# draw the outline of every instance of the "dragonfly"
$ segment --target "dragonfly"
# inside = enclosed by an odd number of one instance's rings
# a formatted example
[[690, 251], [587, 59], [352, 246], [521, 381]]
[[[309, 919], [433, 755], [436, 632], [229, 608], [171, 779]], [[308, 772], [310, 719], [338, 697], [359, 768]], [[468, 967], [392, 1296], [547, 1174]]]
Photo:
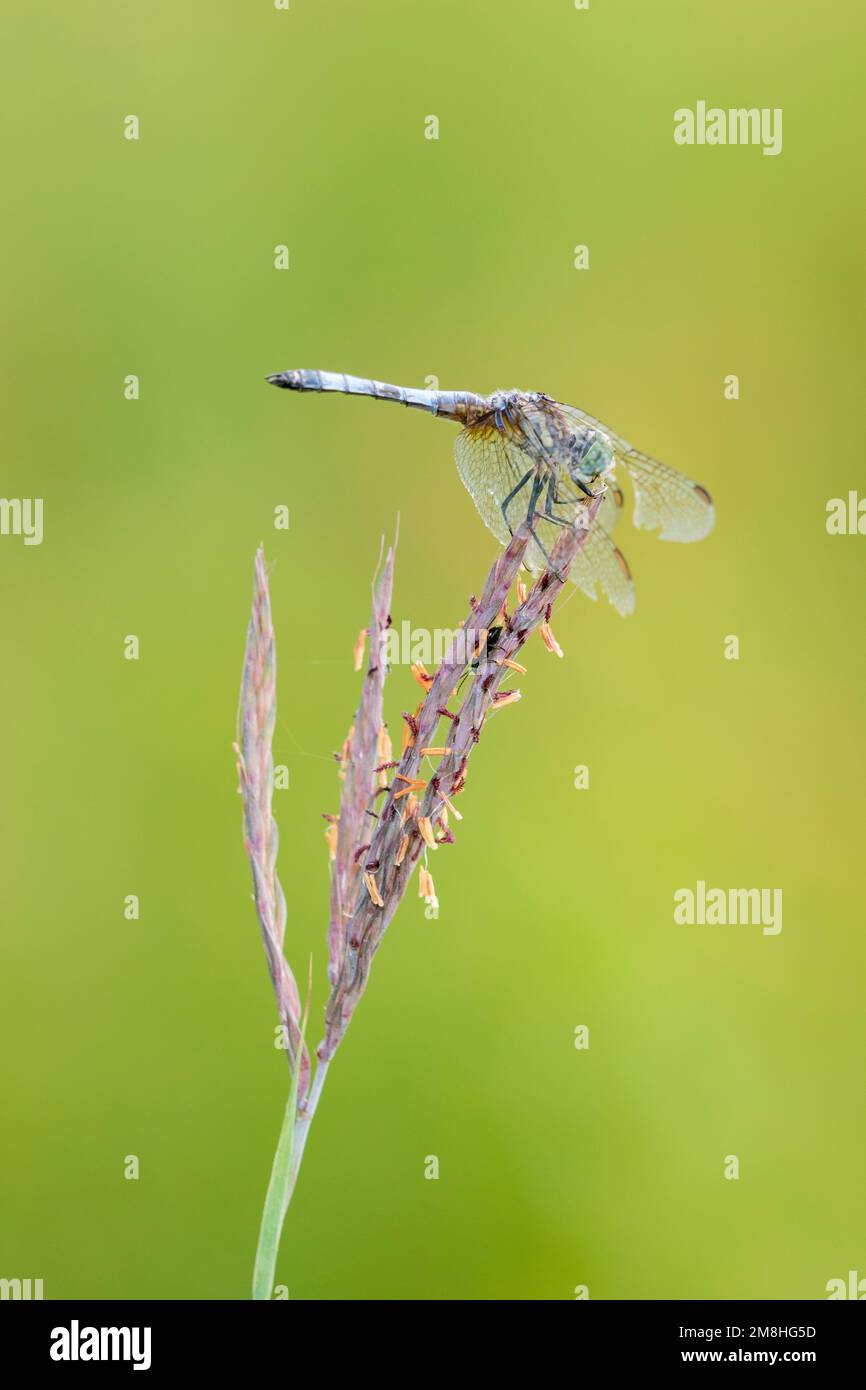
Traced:
[[[532, 534], [523, 561], [534, 577], [546, 567], [561, 526], [585, 526], [587, 535], [570, 568], [569, 579], [594, 600], [599, 587], [619, 613], [627, 616], [635, 607], [634, 583], [629, 566], [611, 534], [624, 507], [624, 495], [616, 481], [616, 467], [621, 464], [634, 489], [633, 525], [660, 532], [660, 539], [687, 542], [704, 539], [714, 525], [714, 508], [709, 492], [700, 484], [635, 448], [607, 425], [577, 407], [557, 401], [542, 392], [500, 391], [484, 396], [469, 392], [408, 388], [340, 373], [301, 369], [268, 375], [267, 380], [278, 387], [299, 392], [334, 392], [396, 402], [461, 425], [454, 449], [458, 473], [483, 521], [501, 544], [506, 545], [523, 519]], [[593, 516], [588, 509], [601, 497]]]

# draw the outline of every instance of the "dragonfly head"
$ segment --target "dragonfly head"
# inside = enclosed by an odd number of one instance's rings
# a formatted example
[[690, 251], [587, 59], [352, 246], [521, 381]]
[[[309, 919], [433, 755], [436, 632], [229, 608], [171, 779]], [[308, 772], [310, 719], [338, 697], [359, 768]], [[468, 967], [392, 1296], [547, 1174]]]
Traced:
[[574, 432], [569, 442], [568, 455], [568, 469], [573, 480], [580, 478], [584, 480], [592, 479], [609, 472], [614, 463], [614, 451], [606, 438], [595, 430], [587, 429]]

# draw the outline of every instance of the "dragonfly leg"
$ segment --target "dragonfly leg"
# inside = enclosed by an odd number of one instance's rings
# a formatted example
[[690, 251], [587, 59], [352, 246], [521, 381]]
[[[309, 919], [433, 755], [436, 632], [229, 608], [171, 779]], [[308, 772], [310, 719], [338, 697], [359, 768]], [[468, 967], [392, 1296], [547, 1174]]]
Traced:
[[551, 475], [547, 487], [547, 492], [545, 502], [545, 519], [549, 520], [555, 524], [562, 525], [571, 525], [572, 523], [566, 519], [560, 518], [554, 514], [552, 509], [554, 505], [567, 505], [567, 499], [561, 499], [556, 496], [555, 487], [555, 478]]
[[[561, 498], [556, 494], [555, 479], [551, 478], [548, 488], [545, 506], [545, 512], [546, 518], [560, 524], [578, 524], [577, 522], [563, 521], [552, 513], [552, 506], [559, 505], [575, 508], [577, 504], [577, 499], [567, 497]], [[593, 499], [603, 496], [607, 489], [605, 485], [599, 492], [592, 492], [579, 483], [586, 496]]]
[[574, 479], [574, 480], [583, 493], [589, 498], [594, 499], [601, 496], [605, 490], [604, 485], [599, 492], [594, 492], [578, 477]]
[[[541, 494], [545, 487], [548, 486], [548, 498], [552, 480], [546, 480], [543, 475], [535, 478], [532, 489], [531, 498], [527, 515], [527, 525], [536, 545], [544, 556], [549, 566], [557, 579], [562, 581], [564, 577], [557, 572], [552, 564], [551, 557], [539, 538], [534, 528], [533, 523], [538, 513], [536, 509]], [[549, 512], [545, 518], [559, 524], [567, 525], [571, 523], [564, 522], [559, 518], [554, 518]]]
[[527, 516], [527, 521], [530, 525], [537, 514], [537, 505], [541, 494], [548, 482], [543, 475], [536, 474], [533, 482]]
[[558, 517], [552, 510], [553, 505], [570, 505], [574, 508], [576, 504], [572, 501], [557, 498], [555, 490], [555, 482], [552, 477], [548, 486], [545, 504], [545, 519], [555, 525], [579, 527], [586, 524], [586, 514], [582, 511], [576, 511], [572, 519]]
[[551, 557], [547, 550], [539, 538], [531, 523], [529, 523], [529, 531], [536, 545], [543, 555], [549, 567], [557, 580], [563, 582], [565, 577], [556, 570], [552, 563]]
[[[505, 498], [501, 504], [502, 515], [510, 535], [514, 534], [513, 529], [508, 519], [507, 510], [509, 504], [522, 489], [533, 475], [535, 469], [530, 469]], [[534, 510], [534, 500], [531, 506], [530, 511]]]

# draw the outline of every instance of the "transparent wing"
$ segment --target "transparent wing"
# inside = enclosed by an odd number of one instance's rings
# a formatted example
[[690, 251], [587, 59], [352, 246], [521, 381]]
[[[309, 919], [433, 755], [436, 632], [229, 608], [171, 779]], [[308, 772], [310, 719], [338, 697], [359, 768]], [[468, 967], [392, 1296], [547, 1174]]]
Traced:
[[[530, 468], [531, 462], [515, 443], [494, 426], [480, 426], [462, 430], [455, 443], [455, 456], [459, 476], [470, 494], [483, 521], [501, 543], [507, 544], [511, 538], [501, 510], [502, 504]], [[527, 485], [509, 504], [508, 515], [513, 530], [525, 518], [530, 496]]]
[[636, 527], [652, 530], [659, 529], [661, 539], [687, 542], [701, 540], [711, 531], [714, 524], [714, 509], [710, 495], [701, 485], [661, 463], [635, 450], [621, 456], [635, 489], [634, 523]]
[[614, 528], [622, 513], [624, 505], [624, 495], [622, 491], [616, 484], [612, 477], [608, 474], [606, 490], [597, 514], [597, 523], [609, 534]]
[[579, 422], [596, 428], [607, 436], [614, 448], [617, 458], [627, 470], [635, 490], [635, 507], [633, 520], [636, 527], [650, 530], [659, 529], [662, 539], [686, 542], [703, 539], [714, 526], [714, 509], [710, 495], [700, 484], [636, 449], [602, 422], [573, 406], [560, 406], [564, 413]]
[[[570, 580], [594, 601], [597, 597], [599, 587], [622, 617], [631, 614], [635, 608], [635, 590], [628, 563], [600, 521], [604, 504], [589, 527], [585, 540], [572, 565], [569, 574]], [[536, 520], [534, 527], [542, 547], [550, 554], [562, 528], [540, 516]], [[540, 574], [548, 561], [537, 545], [531, 543], [526, 552], [526, 564], [534, 575]], [[571, 507], [560, 506], [554, 509], [557, 515], [573, 520], [578, 511], [586, 506], [587, 498]]]
[[[502, 515], [501, 504], [530, 469], [532, 461], [513, 440], [495, 427], [482, 426], [463, 430], [456, 441], [455, 453], [458, 472], [484, 523], [503, 545], [508, 543], [510, 534]], [[635, 598], [632, 578], [625, 558], [609, 537], [608, 528], [614, 524], [622, 506], [622, 492], [611, 484], [585, 541], [570, 570], [570, 579], [591, 598], [596, 599], [599, 585], [616, 609], [624, 615], [634, 612]], [[573, 523], [589, 499], [575, 488], [568, 475], [560, 470], [556, 487], [558, 501], [553, 510], [560, 519]], [[562, 528], [541, 515], [536, 516], [534, 528], [542, 546], [550, 555]], [[508, 508], [509, 519], [514, 530], [525, 518], [529, 499], [528, 485], [513, 498]], [[533, 575], [541, 574], [548, 559], [538, 545], [530, 541], [524, 561]]]
[[596, 599], [596, 583], [600, 586], [611, 603], [622, 616], [628, 616], [635, 611], [635, 592], [631, 572], [624, 555], [615, 544], [597, 517], [590, 527], [587, 539], [574, 561], [568, 577], [591, 598]]

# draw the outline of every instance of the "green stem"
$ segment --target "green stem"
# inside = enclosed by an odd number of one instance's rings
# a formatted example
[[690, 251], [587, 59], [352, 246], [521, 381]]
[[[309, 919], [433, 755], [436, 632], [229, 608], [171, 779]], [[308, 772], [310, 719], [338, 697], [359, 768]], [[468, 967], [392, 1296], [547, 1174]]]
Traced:
[[270, 1300], [273, 1290], [276, 1261], [284, 1221], [296, 1184], [310, 1126], [320, 1097], [328, 1067], [328, 1062], [318, 1062], [310, 1091], [301, 1110], [297, 1104], [297, 1072], [293, 1077], [273, 1164], [264, 1206], [254, 1268], [252, 1300]]

